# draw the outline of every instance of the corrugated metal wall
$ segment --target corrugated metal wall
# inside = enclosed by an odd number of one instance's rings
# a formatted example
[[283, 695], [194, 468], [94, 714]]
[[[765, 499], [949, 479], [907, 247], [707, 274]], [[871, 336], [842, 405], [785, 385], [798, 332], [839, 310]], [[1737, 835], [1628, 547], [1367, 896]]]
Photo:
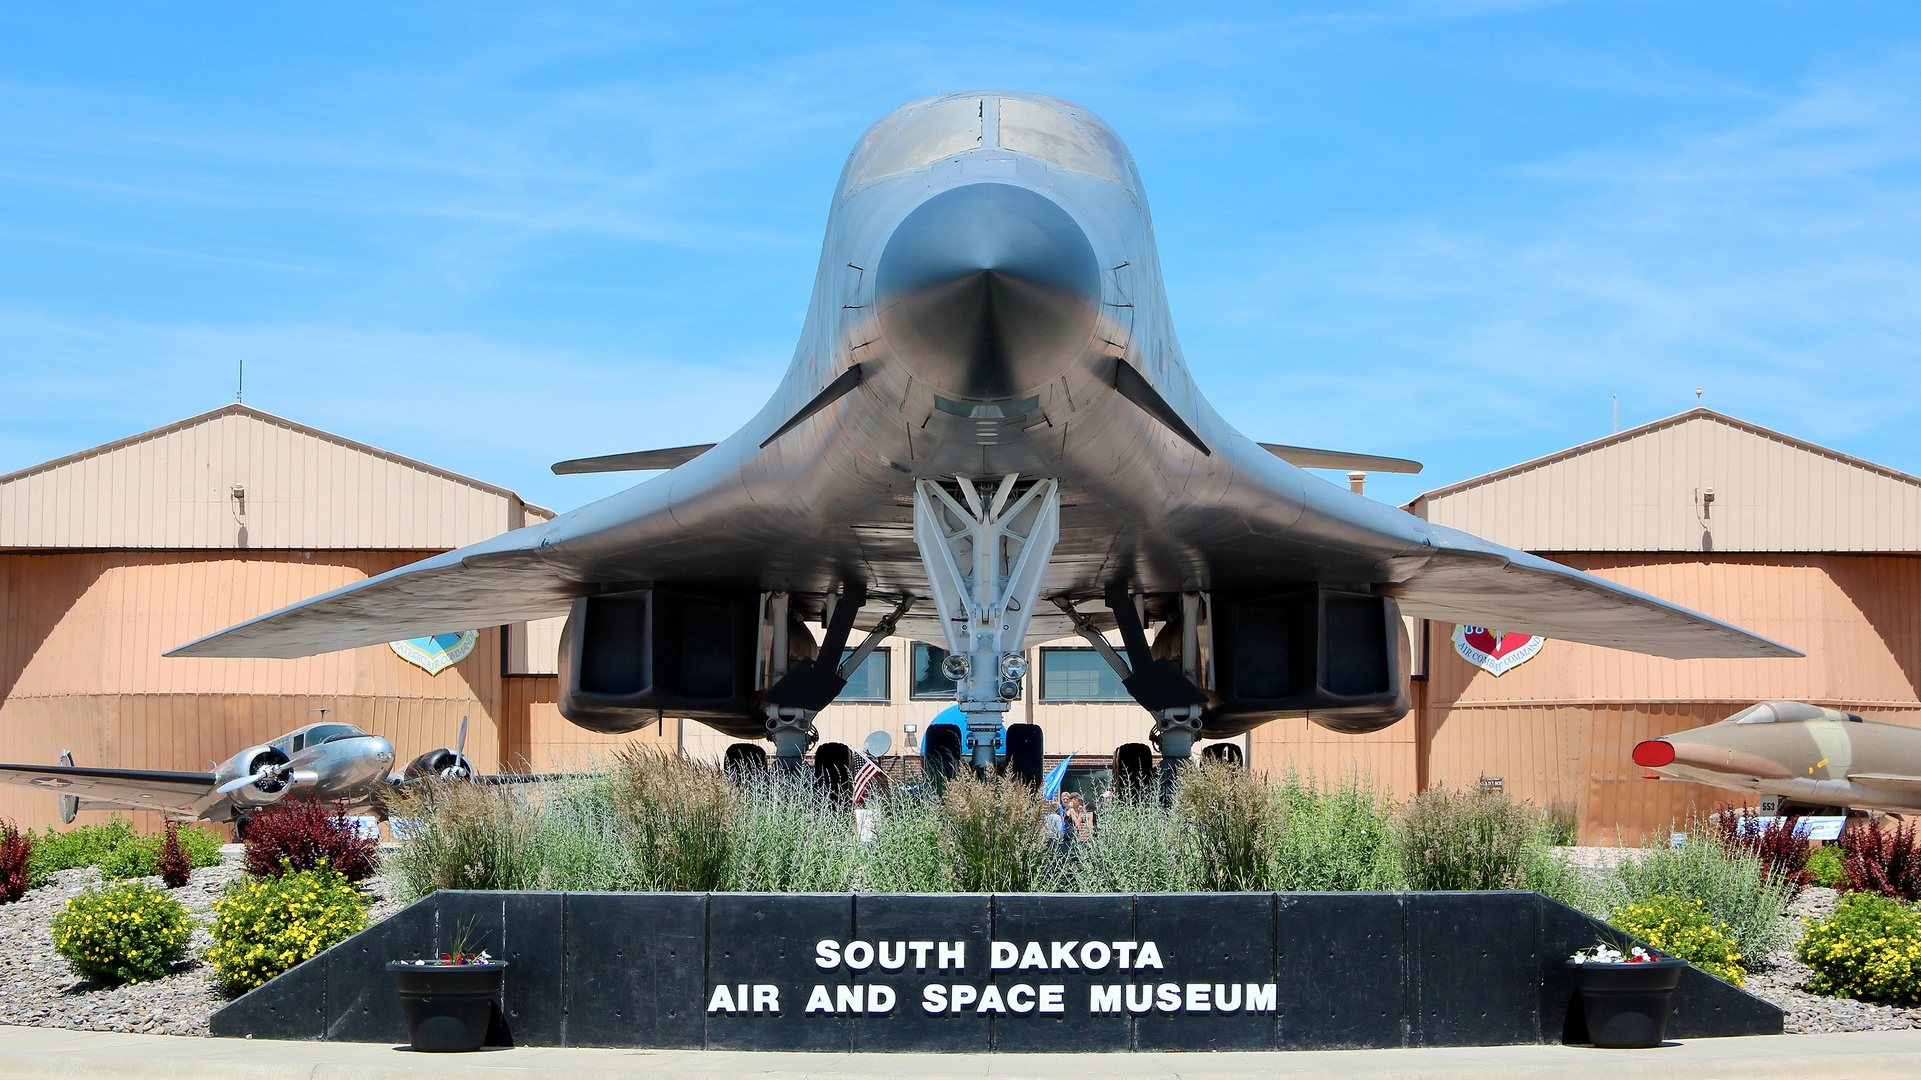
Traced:
[[[1698, 410], [1417, 498], [1411, 509], [1424, 518], [1527, 551], [1921, 552], [1921, 480], [1707, 411]], [[1706, 490], [1713, 489], [1713, 503], [1702, 502]]]
[[[513, 493], [322, 432], [239, 405], [0, 479], [0, 548], [201, 549], [374, 549], [445, 550], [476, 542], [549, 515], [538, 508], [526, 508]], [[233, 498], [236, 484], [245, 498]]]

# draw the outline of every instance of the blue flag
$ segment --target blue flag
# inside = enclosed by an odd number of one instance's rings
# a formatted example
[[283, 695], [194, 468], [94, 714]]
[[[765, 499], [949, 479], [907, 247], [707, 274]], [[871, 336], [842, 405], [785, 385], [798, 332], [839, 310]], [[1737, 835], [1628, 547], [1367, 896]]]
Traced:
[[1041, 797], [1044, 802], [1052, 802], [1058, 797], [1066, 772], [1074, 754], [1070, 753], [1067, 757], [1053, 768], [1046, 777], [1041, 790]]

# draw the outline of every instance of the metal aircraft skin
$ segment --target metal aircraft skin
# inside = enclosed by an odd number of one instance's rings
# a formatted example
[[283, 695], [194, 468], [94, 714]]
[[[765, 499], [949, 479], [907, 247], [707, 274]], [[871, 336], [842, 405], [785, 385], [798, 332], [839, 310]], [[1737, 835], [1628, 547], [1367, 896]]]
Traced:
[[0, 781], [38, 788], [62, 797], [62, 820], [71, 823], [77, 810], [126, 808], [161, 811], [180, 820], [229, 821], [286, 799], [341, 805], [348, 809], [378, 808], [381, 797], [401, 786], [428, 777], [489, 783], [541, 779], [530, 775], [476, 776], [463, 754], [466, 723], [464, 717], [456, 749], [438, 749], [419, 756], [395, 773], [392, 742], [350, 724], [322, 721], [238, 752], [208, 772], [148, 770], [74, 766], [68, 753], [60, 766], [0, 764]]
[[[1794, 649], [1588, 574], [1417, 518], [1309, 474], [1231, 427], [1199, 392], [1176, 339], [1144, 192], [1131, 155], [1109, 126], [1080, 106], [1034, 93], [947, 94], [902, 106], [869, 129], [852, 152], [834, 194], [815, 283], [794, 360], [769, 402], [740, 431], [711, 447], [619, 456], [612, 467], [658, 467], [696, 456], [637, 486], [538, 524], [372, 578], [215, 633], [169, 652], [180, 657], [294, 657], [405, 638], [567, 614], [576, 600], [646, 585], [757, 590], [812, 615], [852, 585], [905, 604], [896, 632], [959, 652], [1010, 658], [1025, 643], [1075, 634], [1075, 616], [1054, 603], [1097, 601], [1118, 586], [1165, 625], [1186, 597], [1313, 586], [1393, 599], [1400, 614], [1482, 625], [1676, 658], [1800, 656]], [[1008, 550], [1052, 540], [1022, 603], [1013, 582], [1000, 602], [949, 595], [936, 580], [942, 540], [914, 523], [993, 517], [988, 502], [1021, 498], [1022, 483], [1046, 486], [1039, 515], [1057, 521], [1059, 535], [1011, 539]], [[954, 635], [969, 614], [987, 621], [1008, 611], [1008, 642], [970, 643]], [[751, 716], [708, 721], [738, 737], [763, 738], [773, 725]], [[961, 685], [963, 711], [996, 708], [991, 674], [985, 689]], [[1264, 720], [1216, 720], [1209, 711], [1204, 734], [1220, 738]], [[645, 404], [582, 400], [582, 412], [633, 414]], [[1271, 402], [1277, 438], [1297, 402]], [[1202, 666], [1190, 649], [1182, 663], [1191, 683]], [[1000, 687], [1018, 687], [1025, 666], [1012, 665]], [[1113, 607], [1087, 613], [1114, 627]], [[857, 616], [865, 630], [885, 607]]]
[[1636, 764], [1650, 770], [1651, 778], [1691, 781], [1742, 793], [1780, 796], [1784, 806], [1857, 808], [1906, 814], [1921, 812], [1921, 729], [1793, 701], [1764, 701], [1711, 725], [1640, 742], [1631, 753]]

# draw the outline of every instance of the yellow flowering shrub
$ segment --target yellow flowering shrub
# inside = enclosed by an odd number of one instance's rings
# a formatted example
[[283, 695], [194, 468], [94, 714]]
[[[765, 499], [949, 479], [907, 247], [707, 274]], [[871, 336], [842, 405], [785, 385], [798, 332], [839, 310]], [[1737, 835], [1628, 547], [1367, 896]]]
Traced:
[[1822, 922], [1807, 920], [1807, 933], [1797, 947], [1797, 957], [1816, 971], [1806, 987], [1812, 993], [1909, 1004], [1921, 1002], [1921, 913], [1892, 898], [1869, 893], [1850, 892], [1841, 896], [1833, 916]]
[[246, 878], [235, 881], [215, 904], [212, 934], [216, 943], [206, 955], [229, 994], [248, 991], [366, 927], [366, 898], [344, 877], [323, 866], [317, 869], [264, 878]]
[[1739, 986], [1747, 972], [1740, 962], [1742, 957], [1726, 923], [1718, 923], [1710, 916], [1701, 900], [1690, 900], [1675, 896], [1658, 896], [1644, 902], [1629, 904], [1617, 910], [1609, 920], [1611, 924], [1663, 952], [1688, 962], [1712, 975]]
[[105, 983], [137, 982], [166, 976], [171, 965], [186, 958], [194, 925], [182, 905], [164, 893], [133, 880], [86, 890], [69, 900], [51, 926], [55, 948], [84, 978]]

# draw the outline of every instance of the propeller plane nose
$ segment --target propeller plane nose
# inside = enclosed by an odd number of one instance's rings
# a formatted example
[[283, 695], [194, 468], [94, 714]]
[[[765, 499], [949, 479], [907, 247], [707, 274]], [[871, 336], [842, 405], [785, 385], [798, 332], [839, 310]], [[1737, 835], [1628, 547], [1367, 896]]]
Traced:
[[1086, 233], [1060, 205], [1038, 192], [1004, 183], [978, 183], [955, 188], [932, 197], [909, 214], [892, 233], [879, 263], [875, 286], [882, 330], [897, 356], [922, 379], [949, 395], [978, 401], [1020, 397], [1059, 375], [1086, 347], [1095, 327], [1101, 292], [1099, 265]]

